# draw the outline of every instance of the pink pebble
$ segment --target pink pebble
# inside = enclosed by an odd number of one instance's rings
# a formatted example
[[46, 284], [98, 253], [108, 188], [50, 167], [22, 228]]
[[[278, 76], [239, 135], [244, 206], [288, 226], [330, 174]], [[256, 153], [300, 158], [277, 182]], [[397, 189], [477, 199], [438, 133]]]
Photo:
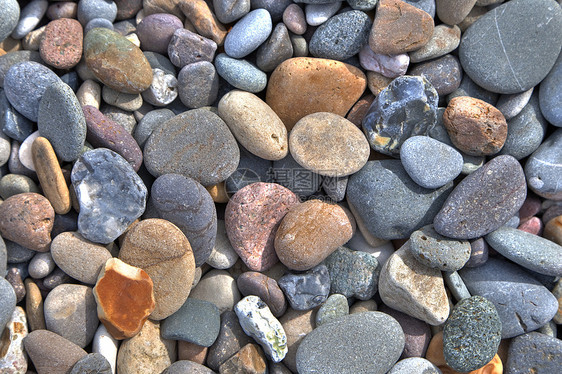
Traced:
[[389, 55], [381, 54], [377, 54], [370, 49], [369, 45], [365, 45], [359, 53], [359, 59], [362, 67], [367, 70], [379, 73], [388, 78], [395, 78], [405, 74], [408, 68], [410, 60], [408, 54]]
[[530, 218], [522, 220], [521, 221], [520, 226], [519, 224], [518, 229], [535, 235], [542, 235], [542, 233], [544, 226], [541, 220], [537, 217], [530, 217]]

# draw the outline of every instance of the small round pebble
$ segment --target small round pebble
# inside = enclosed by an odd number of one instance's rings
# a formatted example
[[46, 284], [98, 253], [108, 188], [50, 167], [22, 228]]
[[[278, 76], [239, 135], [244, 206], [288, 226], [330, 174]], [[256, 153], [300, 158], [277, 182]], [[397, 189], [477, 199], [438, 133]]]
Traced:
[[54, 269], [56, 265], [52, 257], [50, 252], [45, 252], [43, 253], [37, 253], [30, 262], [28, 267], [29, 275], [34, 278], [39, 279], [43, 278], [50, 274]]
[[257, 9], [250, 12], [237, 22], [227, 35], [224, 44], [225, 51], [228, 56], [238, 59], [243, 58], [258, 48], [268, 37], [272, 31], [272, 22], [270, 14], [266, 9]]
[[231, 85], [241, 90], [256, 93], [263, 91], [266, 87], [267, 83], [267, 75], [253, 64], [245, 60], [240, 60], [230, 57], [222, 52], [215, 58], [215, 66], [218, 74]]
[[329, 296], [325, 303], [321, 305], [317, 312], [315, 321], [317, 327], [323, 324], [333, 321], [338, 318], [349, 314], [349, 308], [347, 299], [344, 295], [335, 293]]
[[30, 178], [26, 176], [18, 174], [7, 174], [0, 179], [0, 195], [2, 199], [7, 199], [12, 196], [22, 193], [32, 192], [36, 193], [40, 193], [39, 189], [36, 183]]
[[103, 18], [107, 19], [112, 22], [114, 21], [117, 15], [117, 7], [116, 3], [110, 0], [81, 0], [78, 2], [77, 17], [80, 22], [84, 27], [92, 18]]

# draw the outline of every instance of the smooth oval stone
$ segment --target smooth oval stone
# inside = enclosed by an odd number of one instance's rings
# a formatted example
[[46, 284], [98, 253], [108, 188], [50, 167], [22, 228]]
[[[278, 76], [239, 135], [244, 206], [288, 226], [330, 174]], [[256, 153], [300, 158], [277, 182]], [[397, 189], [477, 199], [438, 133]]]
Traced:
[[544, 286], [520, 267], [511, 263], [493, 258], [489, 258], [487, 262], [481, 266], [474, 268], [462, 268], [459, 273], [471, 294], [484, 297], [493, 303], [496, 308], [502, 323], [502, 339], [510, 338], [535, 330], [544, 325], [556, 314], [558, 307], [558, 302], [555, 296]]
[[32, 61], [42, 64], [44, 64], [41, 58], [39, 53], [37, 51], [21, 50], [14, 50], [7, 53], [0, 57], [0, 86], [3, 86], [6, 73], [12, 65], [19, 63], [19, 62]]
[[29, 275], [34, 278], [39, 279], [44, 278], [52, 272], [56, 266], [51, 256], [50, 252], [44, 252], [42, 253], [36, 253], [32, 260], [29, 262], [28, 269]]
[[99, 148], [83, 154], [74, 165], [71, 176], [72, 181], [80, 207], [78, 222], [79, 231], [85, 238], [94, 242], [106, 244], [112, 242], [123, 233], [132, 222], [141, 216], [145, 209], [147, 194], [146, 186], [127, 161], [115, 152], [104, 148]]
[[562, 246], [555, 243], [542, 237], [528, 233], [524, 231], [505, 226], [490, 233], [485, 237], [486, 241], [492, 248], [505, 257], [527, 269], [543, 274], [555, 276], [562, 276]]
[[193, 299], [194, 298], [211, 302], [216, 305], [221, 313], [222, 313], [228, 310], [232, 310], [234, 306], [241, 298], [240, 293], [236, 285], [236, 281], [227, 271], [212, 269], [204, 275], [193, 289], [190, 295]]
[[113, 371], [115, 370], [116, 362], [118, 351], [119, 341], [112, 337], [103, 324], [100, 324], [94, 336], [92, 344], [92, 352], [102, 354], [109, 361]]
[[207, 186], [216, 184], [224, 180], [235, 171], [239, 161], [239, 149], [234, 137], [222, 119], [217, 115], [205, 109], [195, 109], [178, 115], [167, 121], [159, 128], [155, 130], [149, 138], [144, 149], [145, 166], [150, 173], [156, 177], [169, 173], [175, 173], [190, 177]]
[[438, 234], [434, 229], [432, 225], [428, 225], [412, 233], [410, 237], [410, 244], [409, 248], [414, 257], [420, 262], [426, 266], [444, 271], [455, 271], [463, 267], [470, 258], [471, 248], [468, 241], [453, 240]]
[[40, 193], [39, 187], [37, 185], [32, 179], [24, 175], [10, 173], [4, 176], [0, 180], [0, 195], [3, 199], [7, 199], [12, 196], [22, 193], [26, 193], [31, 192], [36, 193]]
[[[289, 131], [290, 131], [298, 120], [309, 114], [320, 112], [330, 112], [343, 117], [361, 96], [366, 88], [366, 76], [360, 69], [342, 62], [325, 59], [318, 59], [307, 57], [297, 57], [285, 61], [278, 66], [271, 75], [266, 94], [266, 102], [279, 116]], [[304, 101], [308, 105], [301, 105]]]
[[41, 98], [49, 86], [60, 80], [56, 74], [43, 65], [33, 61], [25, 61], [12, 65], [6, 73], [4, 80], [4, 88], [6, 96], [14, 108], [20, 113], [33, 122], [37, 122], [40, 103]]
[[6, 0], [2, 2], [3, 10], [0, 16], [0, 42], [7, 38], [10, 35], [17, 25], [20, 17], [20, 6], [16, 0]]
[[267, 75], [253, 64], [245, 60], [241, 60], [235, 59], [221, 52], [215, 59], [215, 66], [218, 74], [231, 85], [241, 90], [256, 93], [263, 91], [266, 87], [267, 83]]
[[559, 55], [558, 59], [554, 66], [546, 77], [541, 83], [539, 92], [540, 104], [540, 109], [545, 118], [552, 124], [558, 127], [562, 127], [562, 111], [559, 104], [562, 99], [562, 55]]
[[453, 309], [444, 326], [443, 335], [444, 356], [448, 365], [454, 369], [463, 372], [475, 370], [485, 365], [493, 358], [497, 351], [500, 343], [502, 325], [496, 309], [492, 303], [482, 296], [473, 296], [461, 300]]
[[88, 22], [84, 28], [83, 32], [86, 33], [95, 28], [105, 28], [110, 30], [115, 31], [112, 22], [104, 18], [93, 18]]
[[460, 86], [462, 79], [462, 68], [457, 58], [453, 55], [447, 54], [447, 55], [428, 61], [418, 64], [410, 70], [409, 74], [412, 75], [424, 76], [434, 87], [440, 96], [444, 96], [453, 92]]
[[235, 250], [234, 250], [228, 237], [225, 225], [225, 221], [219, 219], [217, 222], [217, 236], [215, 241], [215, 245], [209, 257], [206, 262], [207, 264], [216, 269], [223, 269], [223, 270], [231, 268], [237, 261], [239, 257]]
[[328, 297], [330, 290], [330, 278], [328, 269], [325, 265], [321, 264], [303, 273], [296, 274], [288, 273], [279, 279], [278, 284], [283, 291], [293, 310], [309, 310], [314, 308], [325, 302]]
[[[477, 84], [490, 91], [507, 94], [516, 93], [525, 91], [541, 82], [547, 75], [555, 63], [562, 46], [562, 9], [552, 0], [515, 0], [499, 6], [490, 11], [478, 19], [464, 34], [459, 49], [459, 57], [464, 70]], [[528, 46], [524, 55], [520, 54], [522, 45]], [[482, 39], [483, 32], [488, 36]], [[494, 29], [493, 33], [487, 32]]]
[[250, 0], [213, 0], [213, 6], [216, 16], [220, 22], [224, 24], [228, 24], [233, 22], [241, 18], [247, 14], [250, 10]]
[[462, 239], [475, 239], [497, 229], [507, 222], [518, 211], [525, 199], [527, 191], [525, 176], [519, 162], [510, 156], [504, 155], [496, 157], [461, 181], [451, 193], [435, 218], [433, 223], [436, 231], [440, 234], [451, 238]]
[[115, 2], [108, 0], [80, 0], [78, 4], [77, 13], [77, 17], [80, 22], [85, 26], [91, 19], [98, 18], [104, 18], [112, 22], [115, 20], [117, 13], [117, 6]]
[[69, 69], [77, 65], [82, 56], [83, 46], [83, 32], [82, 27], [79, 22], [73, 19], [65, 18], [52, 21], [46, 27], [41, 40], [39, 49], [42, 59], [49, 65], [59, 69]]
[[277, 115], [267, 104], [254, 94], [247, 92], [236, 90], [232, 90], [222, 97], [218, 105], [218, 114], [225, 122], [238, 141], [249, 151], [257, 156], [267, 160], [280, 160], [286, 156], [289, 148], [288, 143], [287, 130], [283, 123]]
[[268, 37], [272, 30], [272, 22], [271, 17], [268, 11], [264, 9], [257, 9], [250, 12], [240, 19], [228, 33], [224, 42], [224, 46], [226, 54], [233, 58], [243, 58], [258, 48]]
[[[342, 317], [332, 322], [321, 325], [306, 336], [299, 346], [296, 358], [298, 373], [336, 372], [341, 373], [350, 373], [367, 372], [375, 374], [382, 374], [387, 372], [399, 358], [404, 346], [404, 336], [399, 324], [394, 318], [379, 312], [365, 312]], [[353, 360], [348, 359], [353, 356]], [[334, 349], [337, 345], [338, 349]]]
[[106, 358], [102, 355], [98, 353], [90, 353], [82, 358], [75, 364], [69, 374], [93, 373], [100, 374], [112, 374], [112, 369], [110, 364]]
[[409, 137], [417, 135], [425, 135], [435, 125], [438, 100], [438, 93], [428, 80], [419, 76], [402, 76], [395, 79], [384, 89], [379, 93], [363, 119], [362, 126], [372, 148], [381, 153], [397, 156], [404, 141]]
[[80, 104], [73, 90], [66, 84], [59, 80], [55, 80], [45, 91], [39, 103], [38, 116], [37, 123], [40, 135], [50, 141], [58, 157], [63, 161], [75, 161], [82, 153], [87, 130], [85, 118]]
[[435, 26], [433, 34], [428, 43], [421, 48], [415, 51], [409, 53], [410, 59], [414, 63], [428, 60], [442, 56], [451, 52], [457, 48], [460, 43], [461, 35], [461, 31], [458, 26], [452, 26], [444, 24]]
[[257, 271], [265, 271], [274, 265], [278, 260], [274, 247], [275, 234], [283, 218], [292, 206], [299, 204], [299, 199], [293, 192], [277, 184], [269, 183], [253, 183], [239, 190], [228, 202], [225, 213], [225, 223], [228, 237], [234, 249], [249, 269]]
[[5, 326], [9, 321], [16, 307], [16, 295], [14, 289], [10, 283], [4, 278], [4, 273], [0, 278], [0, 293], [1, 299], [0, 306], [0, 327], [4, 331]]
[[337, 13], [341, 6], [341, 2], [336, 0], [330, 1], [319, 4], [314, 4], [310, 3], [305, 6], [306, 16], [306, 22], [311, 26], [318, 26], [324, 23], [329, 19], [336, 13]]
[[534, 87], [528, 90], [517, 94], [504, 95], [500, 95], [496, 107], [504, 116], [508, 120], [514, 117], [521, 112], [525, 105], [526, 106], [530, 99], [534, 91]]
[[237, 285], [243, 296], [252, 295], [256, 295], [267, 304], [274, 316], [279, 317], [285, 313], [287, 305], [284, 294], [279, 286], [277, 281], [261, 273], [252, 271], [241, 274], [237, 279]]
[[16, 264], [25, 263], [31, 259], [35, 255], [36, 251], [31, 250], [13, 241], [7, 240], [9, 239], [3, 238], [6, 246], [7, 256], [7, 262], [12, 264]]
[[19, 16], [19, 20], [16, 26], [11, 33], [11, 37], [18, 40], [23, 38], [31, 32], [38, 25], [45, 14], [47, 10], [48, 4], [47, 0], [34, 0], [26, 4], [21, 11]]
[[173, 35], [176, 30], [183, 28], [183, 22], [173, 14], [159, 13], [146, 16], [137, 26], [136, 33], [139, 38], [143, 51], [151, 51], [163, 54], [166, 54], [168, 50], [168, 46]]
[[119, 259], [128, 264], [143, 269], [149, 275], [153, 282], [153, 289], [156, 307], [149, 318], [155, 320], [161, 320], [173, 314], [182, 306], [189, 295], [194, 277], [195, 263], [192, 250], [189, 242], [181, 231], [174, 225], [168, 221], [161, 219], [145, 219], [135, 225], [127, 232], [119, 253]]
[[[453, 188], [452, 182], [436, 190], [428, 190], [415, 183], [408, 175], [402, 166], [399, 160], [383, 160], [381, 161], [369, 161], [361, 170], [350, 177], [347, 188], [347, 200], [355, 216], [362, 221], [370, 234], [378, 238], [389, 240], [394, 239], [407, 238], [416, 230], [426, 225], [430, 224]], [[389, 211], [389, 206], [394, 208]]]
[[122, 110], [129, 111], [133, 112], [139, 110], [143, 103], [143, 97], [139, 94], [127, 94], [116, 91], [107, 86], [103, 86], [102, 91], [102, 97], [104, 102], [108, 104], [116, 107]]
[[135, 128], [133, 136], [138, 145], [142, 148], [144, 148], [144, 145], [154, 130], [164, 123], [169, 119], [175, 116], [171, 110], [167, 109], [155, 109], [147, 113], [139, 122]]
[[261, 45], [257, 50], [256, 61], [257, 66], [263, 71], [268, 72], [272, 72], [279, 64], [293, 56], [293, 48], [287, 28], [283, 23], [279, 23], [275, 27], [268, 40]]
[[290, 4], [285, 10], [283, 14], [283, 22], [291, 33], [298, 35], [301, 35], [305, 33], [307, 28], [307, 24], [304, 11], [301, 7], [295, 4]]
[[369, 144], [360, 130], [351, 122], [336, 114], [323, 112], [306, 115], [297, 122], [291, 132], [289, 140], [289, 147], [294, 158], [300, 165], [319, 174], [334, 177], [343, 177], [354, 173], [361, 169], [367, 161], [370, 153]]
[[405, 141], [400, 149], [400, 158], [403, 166], [407, 173], [416, 183], [425, 188], [433, 189], [441, 187], [452, 181], [461, 173], [463, 165], [463, 159], [460, 153], [450, 146], [428, 136], [413, 136]]
[[372, 22], [365, 12], [357, 10], [352, 10], [332, 17], [315, 31], [310, 41], [309, 50], [311, 55], [315, 57], [324, 58], [343, 61], [351, 57], [359, 52], [363, 46], [367, 44], [372, 26]]
[[218, 308], [213, 304], [207, 301], [190, 298], [188, 298], [178, 311], [165, 319], [161, 324], [161, 336], [166, 339], [187, 341], [201, 346], [208, 347], [212, 345], [218, 336], [220, 328], [220, 316]]
[[65, 374], [70, 372], [73, 366], [82, 358], [87, 355], [87, 352], [69, 340], [51, 331], [41, 329], [41, 330], [32, 331], [24, 340], [24, 344], [25, 350], [39, 373]]
[[212, 198], [204, 187], [194, 179], [177, 174], [166, 174], [156, 179], [152, 186], [151, 193], [151, 199], [158, 216], [176, 225], [183, 233], [189, 241], [194, 255], [196, 267], [200, 266], [208, 259], [214, 246], [217, 229], [217, 219], [216, 210]]
[[396, 363], [388, 373], [389, 374], [411, 374], [415, 373], [432, 374], [440, 374], [441, 370], [436, 366], [428, 360], [420, 357], [412, 357], [410, 358], [402, 359]]
[[183, 67], [178, 74], [178, 93], [181, 101], [186, 107], [195, 109], [211, 105], [217, 98], [219, 87], [219, 76], [213, 64], [207, 61], [202, 61], [190, 64]]
[[508, 352], [508, 358], [505, 367], [506, 373], [511, 374], [519, 374], [536, 372], [537, 373], [553, 373], [559, 370], [560, 365], [562, 362], [562, 340], [537, 332], [532, 332], [515, 337], [511, 342]]
[[525, 165], [525, 174], [530, 188], [538, 195], [544, 198], [558, 200], [562, 198], [562, 175], [559, 171], [562, 166], [562, 154], [559, 149], [562, 145], [562, 129], [558, 129], [550, 135], [528, 159]]
[[95, 299], [91, 288], [83, 285], [67, 284], [63, 284], [54, 288], [47, 296], [44, 303], [44, 309], [46, 325], [48, 330], [56, 333], [82, 348], [86, 347], [92, 340], [99, 323], [97, 316]]
[[152, 81], [152, 74], [150, 65], [140, 49], [124, 37], [114, 31], [104, 28], [94, 28], [87, 33], [84, 39], [84, 57], [88, 67], [102, 83], [120, 92], [135, 94], [140, 93], [148, 88]]

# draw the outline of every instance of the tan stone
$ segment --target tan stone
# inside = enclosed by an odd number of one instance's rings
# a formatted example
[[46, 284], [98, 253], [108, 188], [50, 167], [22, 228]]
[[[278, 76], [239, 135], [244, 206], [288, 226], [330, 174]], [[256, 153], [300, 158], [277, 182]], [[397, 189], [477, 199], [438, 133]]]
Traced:
[[315, 321], [317, 309], [302, 311], [300, 311], [289, 308], [283, 316], [279, 320], [282, 325], [287, 337], [287, 345], [288, 351], [283, 361], [283, 362], [292, 372], [296, 373], [296, 354], [300, 344], [307, 334], [309, 334], [315, 327]]
[[181, 9], [187, 18], [197, 31], [197, 33], [207, 38], [211, 39], [219, 46], [223, 45], [227, 32], [223, 25], [218, 20], [207, 4], [204, 0], [183, 0], [180, 4]]
[[39, 288], [32, 278], [26, 278], [25, 282], [26, 294], [26, 312], [30, 331], [41, 330], [45, 330], [46, 326], [44, 314], [44, 307], [43, 298], [41, 292]]
[[229, 196], [226, 190], [226, 186], [224, 181], [214, 185], [206, 187], [205, 187], [211, 196], [214, 202], [217, 203], [227, 203], [229, 200]]
[[183, 304], [189, 295], [190, 291], [189, 285], [193, 283], [195, 268], [195, 262], [190, 244], [181, 230], [168, 221], [161, 219], [147, 219], [138, 223], [127, 233], [119, 254], [119, 258], [130, 265], [138, 267], [147, 272], [153, 282], [156, 306], [150, 317], [154, 320], [161, 320], [176, 312]]
[[282, 263], [292, 270], [302, 271], [307, 270], [317, 265], [321, 262], [340, 246], [344, 244], [352, 237], [355, 230], [355, 222], [350, 212], [338, 205], [326, 203], [318, 200], [309, 200], [290, 209], [281, 222], [276, 234], [274, 245], [277, 255]]
[[249, 343], [243, 347], [234, 355], [222, 364], [219, 369], [219, 374], [236, 374], [240, 373], [263, 374], [267, 373], [267, 366], [265, 357], [262, 349], [256, 344]]
[[99, 109], [101, 101], [101, 86], [93, 80], [89, 79], [84, 81], [78, 90], [76, 95], [79, 102], [81, 106], [89, 105]]
[[365, 91], [366, 85], [366, 76], [360, 69], [345, 63], [333, 60], [305, 57], [298, 57], [284, 61], [274, 70], [270, 78], [266, 94], [266, 102], [278, 115], [290, 132], [296, 122], [306, 115], [318, 112], [329, 112], [344, 116]]
[[23, 38], [22, 42], [22, 46], [24, 50], [39, 51], [40, 47], [40, 44], [46, 29], [46, 26], [43, 26], [30, 32]]
[[370, 300], [361, 300], [357, 301], [350, 307], [349, 314], [361, 313], [366, 312], [373, 311], [377, 311], [378, 307], [376, 301], [372, 299], [368, 299]]
[[33, 141], [32, 150], [32, 155], [37, 175], [45, 196], [51, 204], [55, 212], [62, 215], [68, 213], [71, 207], [70, 193], [61, 169], [55, 152], [49, 140], [40, 136]]
[[546, 239], [550, 240], [558, 244], [558, 245], [562, 245], [562, 215], [549, 220], [546, 224], [544, 228], [543, 235]]
[[[152, 14], [161, 13], [169, 13], [174, 15], [183, 20], [185, 17], [183, 13], [180, 8], [181, 0], [143, 0], [143, 9], [138, 13], [142, 12], [144, 14], [140, 17], [145, 17]], [[137, 20], [137, 25], [141, 21]]]
[[203, 365], [205, 364], [207, 354], [208, 350], [208, 347], [204, 347], [190, 342], [184, 341], [178, 341], [178, 360], [188, 360]]
[[393, 79], [386, 77], [379, 73], [371, 71], [367, 72], [368, 87], [372, 94], [376, 96], [384, 89], [388, 86]]
[[7, 53], [14, 51], [20, 50], [22, 49], [21, 40], [19, 39], [13, 39], [12, 37], [8, 36], [7, 38], [0, 42], [0, 48], [1, 48]]
[[236, 280], [225, 270], [212, 269], [206, 273], [192, 290], [189, 297], [210, 302], [219, 307], [219, 312], [222, 313], [227, 310], [232, 310], [234, 306], [241, 298], [241, 296], [236, 284]]

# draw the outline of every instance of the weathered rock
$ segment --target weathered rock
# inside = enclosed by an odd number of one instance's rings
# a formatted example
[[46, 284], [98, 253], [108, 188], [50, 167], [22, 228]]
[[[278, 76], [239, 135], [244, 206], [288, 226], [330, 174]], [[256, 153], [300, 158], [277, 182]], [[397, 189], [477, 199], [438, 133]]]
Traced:
[[307, 310], [312, 309], [325, 302], [328, 297], [330, 290], [330, 279], [328, 269], [325, 265], [321, 264], [303, 273], [295, 274], [289, 273], [280, 278], [278, 282], [279, 286], [284, 292], [292, 308], [296, 310]]
[[47, 330], [37, 330], [30, 333], [24, 340], [24, 344], [25, 350], [31, 359], [38, 373], [63, 374], [68, 374], [74, 365], [83, 357], [88, 353], [75, 344], [57, 334]]

